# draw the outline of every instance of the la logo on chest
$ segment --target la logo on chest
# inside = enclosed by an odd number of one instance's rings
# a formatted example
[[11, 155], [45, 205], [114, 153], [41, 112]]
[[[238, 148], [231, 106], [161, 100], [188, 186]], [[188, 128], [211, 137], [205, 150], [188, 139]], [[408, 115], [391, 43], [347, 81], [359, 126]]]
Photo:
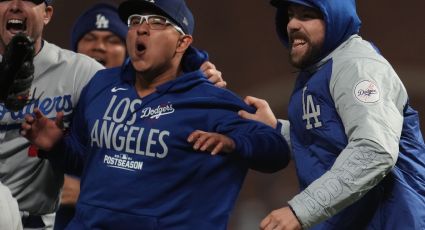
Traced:
[[313, 99], [312, 95], [307, 94], [306, 96], [307, 87], [303, 88], [302, 98], [303, 114], [302, 119], [307, 121], [306, 122], [306, 129], [309, 130], [313, 128], [317, 128], [322, 126], [322, 124], [319, 119], [320, 113], [321, 115], [320, 109], [320, 105], [315, 105]]

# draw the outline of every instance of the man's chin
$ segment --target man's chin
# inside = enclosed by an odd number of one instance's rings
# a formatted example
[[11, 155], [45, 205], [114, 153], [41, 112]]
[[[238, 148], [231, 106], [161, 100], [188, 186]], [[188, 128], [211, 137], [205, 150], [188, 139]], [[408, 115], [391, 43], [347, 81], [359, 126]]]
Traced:
[[305, 69], [313, 65], [314, 63], [310, 60], [302, 60], [296, 61], [292, 59], [290, 59], [290, 64], [296, 68], [299, 69]]
[[16, 32], [6, 31], [5, 32], [1, 34], [1, 38], [4, 43], [7, 44], [11, 41], [14, 36], [20, 32]]
[[302, 69], [305, 68], [305, 64], [303, 58], [304, 57], [295, 57], [291, 55], [290, 54], [289, 61], [292, 66], [293, 66], [298, 69]]
[[311, 50], [307, 50], [305, 53], [301, 54], [290, 53], [289, 58], [289, 60], [290, 64], [296, 68], [300, 69], [304, 69], [311, 66], [312, 65], [317, 61], [318, 53], [316, 49], [309, 49]]
[[295, 67], [300, 69], [304, 66], [303, 64], [305, 60], [308, 53], [308, 49], [303, 49], [299, 48], [297, 49], [291, 49], [289, 53], [289, 60], [291, 65]]

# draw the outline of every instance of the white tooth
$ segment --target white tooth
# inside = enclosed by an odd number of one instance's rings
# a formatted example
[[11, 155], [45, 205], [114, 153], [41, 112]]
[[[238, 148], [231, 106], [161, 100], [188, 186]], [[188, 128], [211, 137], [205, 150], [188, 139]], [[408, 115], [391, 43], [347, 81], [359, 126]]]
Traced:
[[23, 23], [23, 20], [16, 19], [12, 19], [7, 22], [9, 23]]

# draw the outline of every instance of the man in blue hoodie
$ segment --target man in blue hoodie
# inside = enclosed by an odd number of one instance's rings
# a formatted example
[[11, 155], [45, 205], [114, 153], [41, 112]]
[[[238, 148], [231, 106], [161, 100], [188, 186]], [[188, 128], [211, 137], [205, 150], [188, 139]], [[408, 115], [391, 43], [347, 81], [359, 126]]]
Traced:
[[[407, 229], [425, 229], [425, 145], [419, 127], [418, 113], [409, 106], [407, 93], [401, 81], [391, 66], [372, 44], [362, 39], [358, 34], [361, 24], [357, 14], [354, 0], [273, 0], [271, 4], [277, 8], [276, 22], [278, 35], [285, 46], [289, 48], [290, 62], [300, 70], [289, 105], [290, 136], [293, 155], [301, 188], [301, 192], [290, 200], [288, 206], [271, 212], [261, 223], [261, 229]], [[251, 97], [245, 100], [258, 108], [256, 115], [240, 112], [243, 117], [261, 120], [280, 130], [283, 122], [278, 122], [265, 102]], [[281, 131], [287, 136], [287, 128]]]
[[240, 98], [228, 90], [217, 87], [207, 80], [201, 70], [193, 71], [207, 60], [207, 55], [191, 46], [194, 21], [192, 14], [183, 0], [127, 0], [118, 7], [121, 20], [128, 22], [129, 29], [126, 41], [129, 60], [120, 67], [99, 71], [86, 86], [81, 95], [70, 130], [65, 136], [61, 128], [61, 115], [53, 121], [46, 118], [36, 109], [34, 117], [28, 115], [20, 133], [44, 150], [62, 151], [62, 154], [41, 153], [56, 166], [64, 168], [69, 172], [81, 172], [81, 192], [77, 205], [75, 217], [67, 227], [70, 229], [225, 229], [238, 193], [249, 168], [265, 172], [273, 172], [287, 166], [289, 147], [280, 133], [261, 123], [240, 118], [236, 112], [242, 109], [252, 111]]
[[[118, 13], [118, 9], [116, 6], [104, 3], [98, 3], [88, 9], [80, 15], [74, 24], [71, 35], [71, 47], [73, 51], [84, 54], [95, 59], [107, 68], [111, 68], [121, 66], [125, 61], [127, 54], [125, 42], [128, 29], [127, 25], [121, 20]], [[73, 218], [75, 210], [75, 205], [77, 201], [80, 189], [79, 179], [73, 176], [65, 175], [61, 196], [61, 204], [56, 214], [54, 229], [60, 230], [65, 228], [69, 221]], [[200, 68], [210, 81], [219, 87], [225, 87], [226, 83], [221, 76], [221, 72], [215, 68], [215, 65], [208, 61], [202, 64]]]

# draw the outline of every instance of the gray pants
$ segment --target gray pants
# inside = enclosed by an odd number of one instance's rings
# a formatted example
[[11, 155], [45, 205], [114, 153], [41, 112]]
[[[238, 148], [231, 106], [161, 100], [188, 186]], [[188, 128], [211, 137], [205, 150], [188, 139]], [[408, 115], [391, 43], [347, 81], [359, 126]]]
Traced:
[[9, 189], [0, 182], [0, 229], [15, 230], [20, 230], [22, 229], [22, 225], [20, 220], [21, 218], [20, 217], [18, 205], [16, 199], [13, 198]]

